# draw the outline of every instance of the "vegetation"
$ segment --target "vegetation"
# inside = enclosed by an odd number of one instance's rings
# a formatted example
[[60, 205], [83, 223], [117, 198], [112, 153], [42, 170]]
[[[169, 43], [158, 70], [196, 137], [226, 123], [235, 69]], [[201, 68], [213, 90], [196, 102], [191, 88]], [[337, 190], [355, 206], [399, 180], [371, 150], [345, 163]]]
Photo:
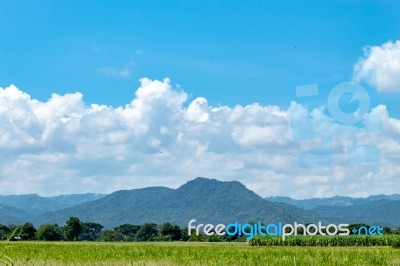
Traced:
[[282, 237], [277, 237], [257, 236], [250, 240], [249, 243], [252, 246], [389, 246], [395, 243], [400, 243], [400, 235], [369, 236], [358, 235], [340, 236], [324, 236], [320, 235], [314, 236], [305, 236], [287, 236], [283, 242]]
[[[1, 262], [5, 265], [13, 265], [12, 259], [6, 254], [6, 251], [11, 247], [8, 245], [4, 245], [4, 243], [2, 247], [0, 250], [0, 262]], [[20, 229], [19, 227], [15, 227], [11, 234], [8, 236], [5, 242], [6, 243], [8, 243]]]
[[37, 239], [39, 240], [54, 241], [58, 241], [63, 239], [63, 230], [57, 225], [49, 224], [45, 224], [41, 226], [40, 226], [38, 231], [37, 232]]
[[[150, 223], [144, 223], [143, 225], [123, 224], [112, 229], [103, 230], [103, 225], [91, 222], [82, 222], [78, 217], [70, 217], [64, 226], [60, 226], [56, 224], [43, 224], [37, 230], [30, 222], [19, 226], [13, 225], [6, 226], [0, 224], [0, 239], [6, 239], [13, 235], [13, 240], [32, 240], [55, 241], [90, 241], [119, 242], [168, 241], [211, 242], [245, 242], [247, 236], [243, 235], [236, 235], [230, 236], [226, 235], [220, 236], [216, 235], [206, 236], [202, 234], [196, 235], [193, 229], [190, 237], [186, 228], [182, 228], [167, 222], [161, 225]], [[395, 246], [394, 241], [400, 242], [400, 228], [396, 229], [384, 228], [384, 236], [361, 236], [352, 234], [344, 237], [338, 236], [323, 236], [319, 235], [313, 236], [288, 236], [284, 242], [281, 237], [269, 237], [255, 236], [249, 243], [254, 246], [387, 246], [391, 245]], [[348, 229], [363, 227], [369, 228], [369, 224], [351, 224]], [[13, 230], [18, 227], [17, 231]]]
[[82, 233], [83, 229], [81, 221], [76, 217], [70, 217], [70, 219], [68, 220], [64, 229], [65, 238], [70, 241], [78, 240], [81, 233]]
[[[323, 266], [338, 265], [399, 265], [399, 250], [388, 247], [257, 247], [250, 246], [245, 243], [190, 243], [186, 242], [146, 243], [136, 243], [132, 244], [116, 243], [64, 242], [53, 243], [45, 242], [16, 242], [8, 244], [7, 255], [12, 259], [13, 265], [319, 265]], [[4, 244], [0, 244], [0, 251]]]
[[80, 240], [90, 241], [94, 241], [100, 238], [101, 230], [102, 232], [103, 227], [101, 224], [90, 222], [82, 222], [82, 232], [79, 237]]
[[400, 248], [400, 240], [396, 239], [397, 240], [393, 240], [392, 243], [392, 247], [395, 248]]
[[37, 231], [32, 224], [33, 223], [24, 223], [26, 224], [22, 225], [19, 231], [19, 237], [23, 240], [32, 240], [35, 238], [36, 232]]

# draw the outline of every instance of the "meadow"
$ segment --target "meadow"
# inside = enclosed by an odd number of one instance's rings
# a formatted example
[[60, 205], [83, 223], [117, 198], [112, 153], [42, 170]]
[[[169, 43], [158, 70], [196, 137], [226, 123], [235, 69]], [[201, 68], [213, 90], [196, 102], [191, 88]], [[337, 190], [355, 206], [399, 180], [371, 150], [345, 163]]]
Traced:
[[215, 243], [205, 242], [201, 243], [185, 242], [154, 242], [132, 243], [66, 242], [0, 242], [0, 261], [7, 265], [8, 258], [13, 262], [8, 265], [400, 265], [400, 249], [396, 249], [389, 246], [367, 247], [310, 247], [288, 246], [252, 246], [247, 243]]

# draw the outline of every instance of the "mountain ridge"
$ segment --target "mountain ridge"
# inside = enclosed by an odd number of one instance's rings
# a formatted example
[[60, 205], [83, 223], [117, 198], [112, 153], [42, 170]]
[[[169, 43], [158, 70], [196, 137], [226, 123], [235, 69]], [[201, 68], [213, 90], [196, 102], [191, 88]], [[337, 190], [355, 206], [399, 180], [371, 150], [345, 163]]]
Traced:
[[378, 223], [383, 225], [396, 226], [400, 225], [400, 195], [374, 195], [364, 198], [355, 198], [339, 196], [324, 198], [314, 198], [302, 200], [298, 200], [287, 197], [268, 197], [264, 199], [238, 181], [223, 181], [202, 177], [198, 177], [183, 184], [176, 189], [167, 187], [157, 186], [135, 189], [120, 190], [109, 194], [81, 194], [63, 195], [52, 197], [42, 197], [35, 194], [0, 196], [0, 224], [14, 224], [24, 222], [31, 222], [37, 225], [48, 223], [64, 224], [69, 217], [76, 216], [83, 221], [100, 223], [109, 229], [124, 223], [139, 224], [147, 222], [161, 223], [168, 222], [184, 226], [190, 219], [195, 219], [200, 223], [223, 223], [257, 221], [270, 222], [308, 222], [351, 223], [355, 222]]
[[[184, 184], [176, 189], [161, 187], [155, 187], [140, 189], [118, 191], [95, 201], [83, 203], [77, 206], [57, 211], [45, 213], [39, 220], [47, 220], [55, 223], [59, 223], [73, 215], [83, 220], [89, 220], [103, 224], [107, 227], [111, 227], [126, 223], [133, 223], [140, 224], [146, 222], [162, 223], [167, 221], [175, 224], [184, 225], [192, 219], [207, 223], [224, 223], [237, 221], [246, 222], [250, 220], [277, 220], [288, 221], [297, 218], [298, 220], [317, 219], [317, 215], [290, 205], [277, 204], [266, 201], [237, 181], [221, 181], [199, 177]], [[119, 203], [123, 201], [123, 206]]]

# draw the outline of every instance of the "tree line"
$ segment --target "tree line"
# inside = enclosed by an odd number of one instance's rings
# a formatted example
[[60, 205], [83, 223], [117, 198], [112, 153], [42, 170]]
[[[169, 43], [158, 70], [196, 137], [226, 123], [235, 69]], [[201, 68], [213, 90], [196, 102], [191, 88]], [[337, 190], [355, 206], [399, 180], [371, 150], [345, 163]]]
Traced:
[[[221, 236], [215, 235], [211, 236], [197, 235], [193, 233], [189, 237], [187, 228], [182, 228], [177, 225], [166, 223], [159, 225], [152, 223], [145, 223], [141, 225], [127, 224], [123, 224], [112, 229], [105, 229], [101, 224], [92, 222], [82, 222], [78, 217], [70, 217], [64, 226], [60, 226], [57, 224], [43, 224], [37, 230], [32, 223], [26, 223], [22, 225], [10, 225], [8, 226], [0, 224], [0, 240], [26, 240], [61, 241], [104, 241], [108, 242], [115, 241], [207, 241], [211, 242], [230, 241], [245, 241], [245, 236], [226, 236], [228, 235]], [[384, 226], [384, 234], [400, 234], [400, 228], [393, 229]], [[349, 226], [349, 229], [356, 228], [363, 226], [370, 227], [366, 224], [354, 224]]]
[[22, 240], [27, 241], [32, 240], [55, 241], [104, 241], [108, 242], [115, 241], [236, 241], [245, 241], [245, 238], [235, 237], [206, 237], [202, 235], [197, 236], [194, 234], [188, 235], [187, 228], [181, 228], [180, 226], [168, 223], [160, 225], [153, 223], [145, 223], [141, 225], [127, 224], [123, 224], [112, 229], [105, 229], [101, 224], [92, 222], [82, 222], [78, 217], [70, 217], [64, 226], [60, 226], [57, 224], [44, 224], [37, 228], [31, 223], [26, 223], [22, 225], [10, 225], [8, 226], [0, 224], [0, 240], [5, 240], [10, 238], [10, 240]]

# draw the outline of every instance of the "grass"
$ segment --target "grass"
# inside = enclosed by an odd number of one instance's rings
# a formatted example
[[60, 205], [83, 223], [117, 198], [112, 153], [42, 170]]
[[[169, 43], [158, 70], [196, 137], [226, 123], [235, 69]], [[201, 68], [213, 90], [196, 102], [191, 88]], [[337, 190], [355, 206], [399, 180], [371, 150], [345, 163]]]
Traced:
[[45, 242], [20, 242], [10, 243], [1, 242], [0, 247], [9, 246], [7, 250], [9, 256], [12, 260], [14, 265], [291, 265], [400, 265], [400, 250], [389, 247], [266, 247], [251, 246], [245, 243], [192, 243], [188, 242], [168, 243], [110, 243], [62, 242], [53, 243]]
[[[12, 260], [7, 254], [7, 250], [12, 246], [3, 244], [1, 247], [0, 252], [0, 263], [1, 261], [3, 265], [13, 265]], [[19, 227], [17, 226], [14, 230], [8, 237], [4, 243], [9, 243], [10, 239], [19, 231]]]

